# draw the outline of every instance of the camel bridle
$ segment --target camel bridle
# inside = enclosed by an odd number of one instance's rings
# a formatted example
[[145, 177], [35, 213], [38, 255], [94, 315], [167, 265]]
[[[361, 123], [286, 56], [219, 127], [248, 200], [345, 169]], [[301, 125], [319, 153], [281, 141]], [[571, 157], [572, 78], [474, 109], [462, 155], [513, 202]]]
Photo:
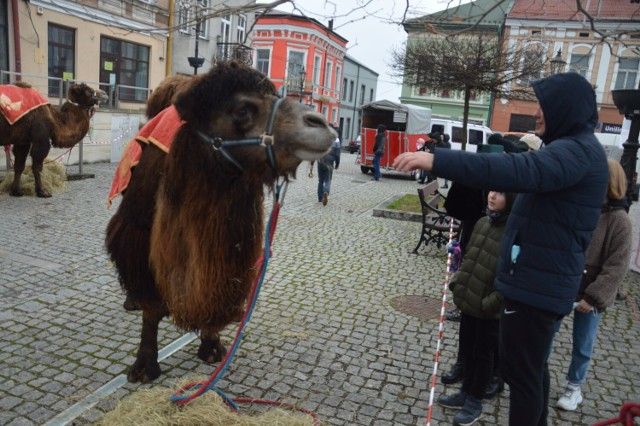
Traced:
[[82, 109], [86, 110], [90, 118], [95, 114], [96, 110], [96, 106], [99, 102], [99, 98], [97, 93], [98, 92], [94, 91], [91, 98], [92, 102], [91, 103], [83, 104], [76, 102], [73, 101], [67, 98], [66, 101], [67, 102], [73, 105]]
[[225, 159], [229, 161], [233, 166], [241, 172], [245, 171], [242, 166], [227, 150], [227, 148], [246, 146], [253, 146], [253, 145], [265, 147], [269, 164], [273, 171], [276, 172], [277, 162], [274, 150], [274, 146], [275, 140], [273, 134], [273, 126], [275, 122], [276, 113], [285, 98], [279, 98], [274, 101], [270, 114], [266, 129], [261, 135], [257, 137], [233, 140], [228, 140], [218, 137], [212, 137], [198, 130], [195, 131], [202, 139], [210, 144], [214, 150], [219, 151]]

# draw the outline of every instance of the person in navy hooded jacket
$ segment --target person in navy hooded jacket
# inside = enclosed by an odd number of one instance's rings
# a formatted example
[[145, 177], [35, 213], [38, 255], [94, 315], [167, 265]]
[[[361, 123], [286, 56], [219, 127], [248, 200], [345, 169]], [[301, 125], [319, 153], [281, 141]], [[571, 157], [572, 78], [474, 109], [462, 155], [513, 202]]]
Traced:
[[592, 132], [598, 121], [595, 93], [590, 83], [579, 74], [570, 72], [551, 76], [531, 83], [540, 106], [534, 115], [536, 122], [535, 134], [543, 139], [545, 147], [535, 152], [512, 154], [476, 154], [455, 150], [436, 149], [434, 153], [404, 153], [395, 158], [394, 168], [406, 171], [418, 169], [432, 170], [436, 175], [477, 188], [520, 193], [512, 209], [501, 244], [495, 286], [504, 298], [500, 321], [499, 353], [503, 376], [510, 388], [509, 424], [513, 426], [546, 425], [548, 412], [549, 375], [546, 357], [553, 339], [556, 322], [571, 311], [581, 280], [586, 250], [598, 221], [602, 202], [607, 192], [608, 168], [605, 151]]

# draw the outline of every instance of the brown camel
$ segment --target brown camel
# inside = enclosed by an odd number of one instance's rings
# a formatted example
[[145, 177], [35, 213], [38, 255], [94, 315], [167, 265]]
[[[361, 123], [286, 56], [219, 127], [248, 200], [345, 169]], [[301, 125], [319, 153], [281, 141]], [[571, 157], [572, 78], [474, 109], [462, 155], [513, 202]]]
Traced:
[[[181, 329], [201, 332], [198, 358], [211, 363], [220, 361], [227, 352], [219, 338], [219, 332], [230, 323], [240, 320], [257, 270], [256, 265], [263, 244], [265, 187], [272, 189], [277, 179], [293, 178], [300, 161], [320, 158], [327, 152], [336, 136], [323, 116], [290, 99], [278, 99], [273, 84], [256, 70], [235, 62], [218, 64], [207, 73], [194, 77], [177, 96], [175, 102], [145, 126], [166, 125], [165, 114], [180, 114], [176, 132], [168, 152], [151, 136], [137, 139], [143, 142], [139, 161], [127, 161], [134, 167], [119, 207], [107, 226], [106, 247], [117, 269], [120, 282], [126, 293], [142, 311], [142, 333], [136, 359], [128, 373], [128, 381], [147, 383], [161, 374], [158, 362], [158, 326], [163, 317], [170, 316]], [[163, 96], [157, 88], [151, 96]], [[149, 135], [144, 127], [139, 134]]]
[[[89, 123], [97, 104], [108, 99], [105, 93], [100, 90], [95, 90], [83, 83], [77, 83], [70, 86], [67, 93], [67, 100], [59, 109], [47, 103], [32, 109], [13, 124], [9, 124], [8, 119], [0, 118], [0, 146], [13, 145], [13, 153], [15, 158], [14, 173], [14, 180], [9, 194], [13, 196], [23, 196], [20, 186], [21, 177], [25, 167], [27, 156], [31, 155], [35, 186], [37, 196], [46, 198], [52, 195], [42, 188], [41, 175], [44, 161], [48, 154], [51, 146], [58, 148], [69, 148], [79, 143], [89, 130]], [[25, 90], [32, 90], [28, 84], [23, 83], [18, 86]], [[1, 91], [6, 86], [0, 86]]]

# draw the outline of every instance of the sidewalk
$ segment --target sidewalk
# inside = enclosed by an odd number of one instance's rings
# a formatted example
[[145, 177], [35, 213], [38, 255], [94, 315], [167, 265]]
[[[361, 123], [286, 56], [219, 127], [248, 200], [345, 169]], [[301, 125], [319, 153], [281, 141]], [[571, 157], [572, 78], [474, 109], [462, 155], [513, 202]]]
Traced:
[[[317, 413], [324, 425], [423, 425], [427, 416], [446, 263], [445, 248], [428, 247], [420, 256], [411, 254], [420, 235], [420, 223], [373, 217], [373, 208], [391, 196], [416, 192], [416, 181], [384, 174], [380, 183], [371, 182], [353, 162], [356, 156], [343, 152], [340, 170], [336, 170], [327, 207], [316, 200], [317, 170], [309, 179], [305, 162], [298, 170], [298, 179], [289, 186], [279, 220], [264, 286], [243, 343], [219, 387], [232, 397], [252, 397], [296, 403]], [[87, 424], [100, 418], [100, 413], [138, 389], [158, 386], [173, 387], [180, 379], [211, 374], [216, 367], [202, 363], [195, 355], [198, 341], [176, 329], [169, 320], [162, 321], [158, 347], [166, 348], [161, 377], [150, 385], [126, 384], [126, 371], [135, 358], [141, 324], [141, 314], [124, 312], [118, 280], [104, 249], [104, 230], [118, 203], [106, 210], [107, 195], [116, 164], [87, 164], [84, 169], [96, 178], [69, 182], [69, 191], [46, 199], [0, 195], [0, 348], [0, 425]], [[627, 303], [618, 303], [604, 314], [584, 401], [574, 413], [550, 409], [551, 425], [584, 425], [616, 416], [623, 402], [640, 399], [640, 320], [634, 304], [640, 300], [640, 274], [629, 272], [623, 286], [631, 294]], [[570, 359], [572, 319], [568, 317], [557, 336], [551, 361], [551, 407], [564, 389], [564, 375]], [[438, 376], [450, 368], [457, 350], [457, 323], [445, 323]], [[509, 397], [507, 392], [487, 403], [481, 424], [506, 425]], [[434, 405], [431, 424], [451, 424], [454, 412]], [[224, 330], [223, 343], [228, 345], [236, 331], [233, 325]], [[437, 380], [436, 397], [446, 389]]]

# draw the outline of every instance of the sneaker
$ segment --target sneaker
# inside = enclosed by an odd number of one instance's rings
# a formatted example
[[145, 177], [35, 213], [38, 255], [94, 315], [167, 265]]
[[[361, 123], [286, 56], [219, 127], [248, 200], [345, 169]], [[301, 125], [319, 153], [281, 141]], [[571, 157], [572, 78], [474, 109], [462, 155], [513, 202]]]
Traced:
[[578, 387], [567, 386], [567, 387], [564, 393], [559, 399], [556, 405], [559, 408], [568, 411], [574, 411], [577, 407], [583, 400], [581, 393], [581, 389]]
[[446, 319], [450, 321], [457, 322], [459, 322], [461, 318], [461, 311], [456, 308], [453, 309], [446, 312]]
[[480, 419], [482, 415], [482, 401], [471, 396], [467, 396], [466, 400], [464, 405], [460, 411], [456, 413], [453, 419], [453, 424], [459, 426], [468, 426], [473, 425], [476, 421]]
[[437, 402], [442, 406], [448, 408], [462, 408], [465, 404], [467, 398], [467, 394], [461, 391], [458, 392], [451, 395], [442, 395], [438, 397]]
[[441, 381], [444, 385], [454, 384], [461, 381], [464, 377], [463, 372], [463, 364], [458, 359], [453, 366], [451, 370], [443, 374]]
[[330, 195], [326, 192], [324, 192], [323, 195], [322, 202], [323, 206], [326, 206], [328, 202], [328, 195]]

